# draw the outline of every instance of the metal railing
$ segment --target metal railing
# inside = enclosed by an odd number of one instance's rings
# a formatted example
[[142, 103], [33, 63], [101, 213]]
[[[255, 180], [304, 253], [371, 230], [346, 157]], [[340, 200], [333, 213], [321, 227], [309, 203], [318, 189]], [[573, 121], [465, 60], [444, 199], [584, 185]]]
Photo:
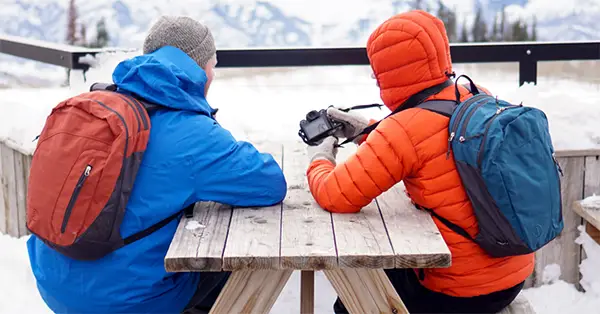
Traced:
[[[453, 63], [491, 63], [514, 62], [519, 63], [519, 85], [529, 82], [537, 83], [537, 62], [546, 61], [600, 60], [600, 41], [578, 41], [576, 42], [515, 42], [451, 44], [451, 52]], [[289, 48], [267, 49], [226, 49], [218, 50], [218, 67], [287, 67], [320, 66], [369, 65], [365, 48], [348, 47], [350, 48]], [[86, 71], [91, 66], [80, 59], [87, 55], [94, 55], [105, 50], [71, 46], [4, 35], [0, 35], [0, 53], [8, 54], [37, 61], [73, 69]]]

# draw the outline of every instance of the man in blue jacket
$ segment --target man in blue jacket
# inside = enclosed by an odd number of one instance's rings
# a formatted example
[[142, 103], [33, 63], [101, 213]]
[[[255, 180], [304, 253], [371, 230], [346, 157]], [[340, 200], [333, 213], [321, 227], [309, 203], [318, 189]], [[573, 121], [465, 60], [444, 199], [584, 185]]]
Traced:
[[[235, 206], [265, 206], [280, 203], [286, 195], [286, 183], [281, 169], [271, 155], [260, 153], [250, 143], [236, 141], [229, 132], [216, 122], [213, 115], [214, 111], [207, 102], [206, 97], [216, 66], [215, 46], [211, 33], [204, 25], [185, 17], [162, 17], [150, 30], [144, 44], [144, 54], [122, 62], [114, 69], [113, 80], [123, 92], [137, 95], [149, 101], [175, 110], [159, 110], [151, 114], [151, 132], [148, 146], [134, 185], [121, 228], [122, 237], [126, 237], [148, 227], [197, 201], [214, 201]], [[227, 280], [229, 273], [167, 273], [164, 268], [164, 258], [178, 224], [177, 219], [157, 231], [96, 261], [79, 261], [70, 259], [51, 249], [33, 235], [27, 243], [32, 268], [40, 294], [51, 310], [58, 313], [178, 313], [207, 313]]]

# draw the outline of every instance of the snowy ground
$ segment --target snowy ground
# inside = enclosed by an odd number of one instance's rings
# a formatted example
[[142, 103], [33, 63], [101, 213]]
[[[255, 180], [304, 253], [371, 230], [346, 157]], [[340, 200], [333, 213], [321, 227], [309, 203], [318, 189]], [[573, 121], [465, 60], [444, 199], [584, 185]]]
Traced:
[[[338, 67], [334, 68], [307, 68], [268, 74], [252, 74], [238, 78], [219, 79], [219, 70], [209, 95], [209, 102], [220, 110], [218, 116], [219, 121], [239, 139], [253, 141], [267, 140], [284, 142], [297, 139], [298, 123], [309, 110], [322, 108], [332, 105], [342, 107], [370, 103], [380, 103], [378, 91], [367, 67]], [[501, 98], [541, 108], [547, 113], [556, 149], [575, 149], [600, 148], [600, 129], [597, 124], [600, 119], [599, 100], [600, 88], [596, 85], [561, 79], [541, 78], [537, 86], [529, 85], [518, 88], [517, 73], [510, 75], [500, 71], [492, 71], [484, 73], [466, 71], [469, 67], [457, 66], [456, 70], [459, 75], [466, 72], [479, 84], [485, 86]], [[110, 72], [122, 55], [101, 60], [102, 68], [87, 73], [87, 84], [74, 74], [70, 88], [28, 89], [24, 88], [0, 90], [0, 140], [24, 152], [31, 152], [35, 147], [32, 141], [39, 132], [51, 108], [67, 97], [87, 90], [89, 83], [100, 81], [110, 82]], [[550, 266], [546, 274], [548, 284], [542, 287], [528, 290], [524, 292], [539, 313], [597, 313], [600, 308], [600, 272], [591, 265], [600, 265], [600, 247], [592, 243], [589, 237], [583, 234], [578, 241], [582, 243], [589, 259], [582, 262], [583, 285], [589, 290], [584, 294], [559, 279], [560, 270]], [[49, 311], [38, 296], [30, 270], [24, 243], [26, 239], [14, 239], [0, 234], [0, 279], [0, 313], [44, 313]], [[299, 274], [295, 273], [275, 305], [272, 313], [297, 313], [299, 306]], [[316, 280], [316, 313], [330, 313], [336, 295], [322, 273], [318, 272]], [[389, 110], [369, 109], [361, 112], [369, 117], [380, 118], [387, 114]]]

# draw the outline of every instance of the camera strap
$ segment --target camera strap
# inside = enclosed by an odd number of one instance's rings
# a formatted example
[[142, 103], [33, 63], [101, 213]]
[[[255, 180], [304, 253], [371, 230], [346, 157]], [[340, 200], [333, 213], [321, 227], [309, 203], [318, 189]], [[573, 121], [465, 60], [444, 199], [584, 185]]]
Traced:
[[347, 139], [341, 143], [336, 146], [341, 148], [343, 144], [344, 145], [353, 141], [357, 138], [364, 135], [368, 134], [376, 128], [380, 122], [389, 117], [401, 111], [411, 108], [415, 107], [424, 102], [428, 98], [440, 92], [444, 89], [455, 84], [450, 78], [442, 83], [425, 89], [418, 93], [411, 96], [411, 97], [401, 104], [392, 112], [381, 120], [369, 126], [364, 129], [358, 134], [352, 137]]

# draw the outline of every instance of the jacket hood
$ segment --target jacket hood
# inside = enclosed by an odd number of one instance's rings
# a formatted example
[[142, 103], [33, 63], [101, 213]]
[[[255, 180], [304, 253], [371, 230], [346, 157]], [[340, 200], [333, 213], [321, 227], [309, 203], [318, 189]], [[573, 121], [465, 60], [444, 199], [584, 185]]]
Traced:
[[443, 22], [434, 16], [424, 11], [416, 10], [396, 15], [382, 23], [370, 36], [367, 43], [367, 53], [371, 66], [379, 85], [381, 98], [386, 106], [393, 111], [411, 96], [429, 87], [440, 84], [447, 80], [452, 71], [452, 67], [449, 43]]
[[204, 93], [207, 76], [204, 70], [186, 54], [179, 49], [171, 46], [166, 46], [152, 53], [139, 56], [120, 62], [113, 72], [113, 80], [120, 90], [139, 96], [151, 102], [174, 109], [194, 111], [209, 115], [214, 111], [206, 101]]

